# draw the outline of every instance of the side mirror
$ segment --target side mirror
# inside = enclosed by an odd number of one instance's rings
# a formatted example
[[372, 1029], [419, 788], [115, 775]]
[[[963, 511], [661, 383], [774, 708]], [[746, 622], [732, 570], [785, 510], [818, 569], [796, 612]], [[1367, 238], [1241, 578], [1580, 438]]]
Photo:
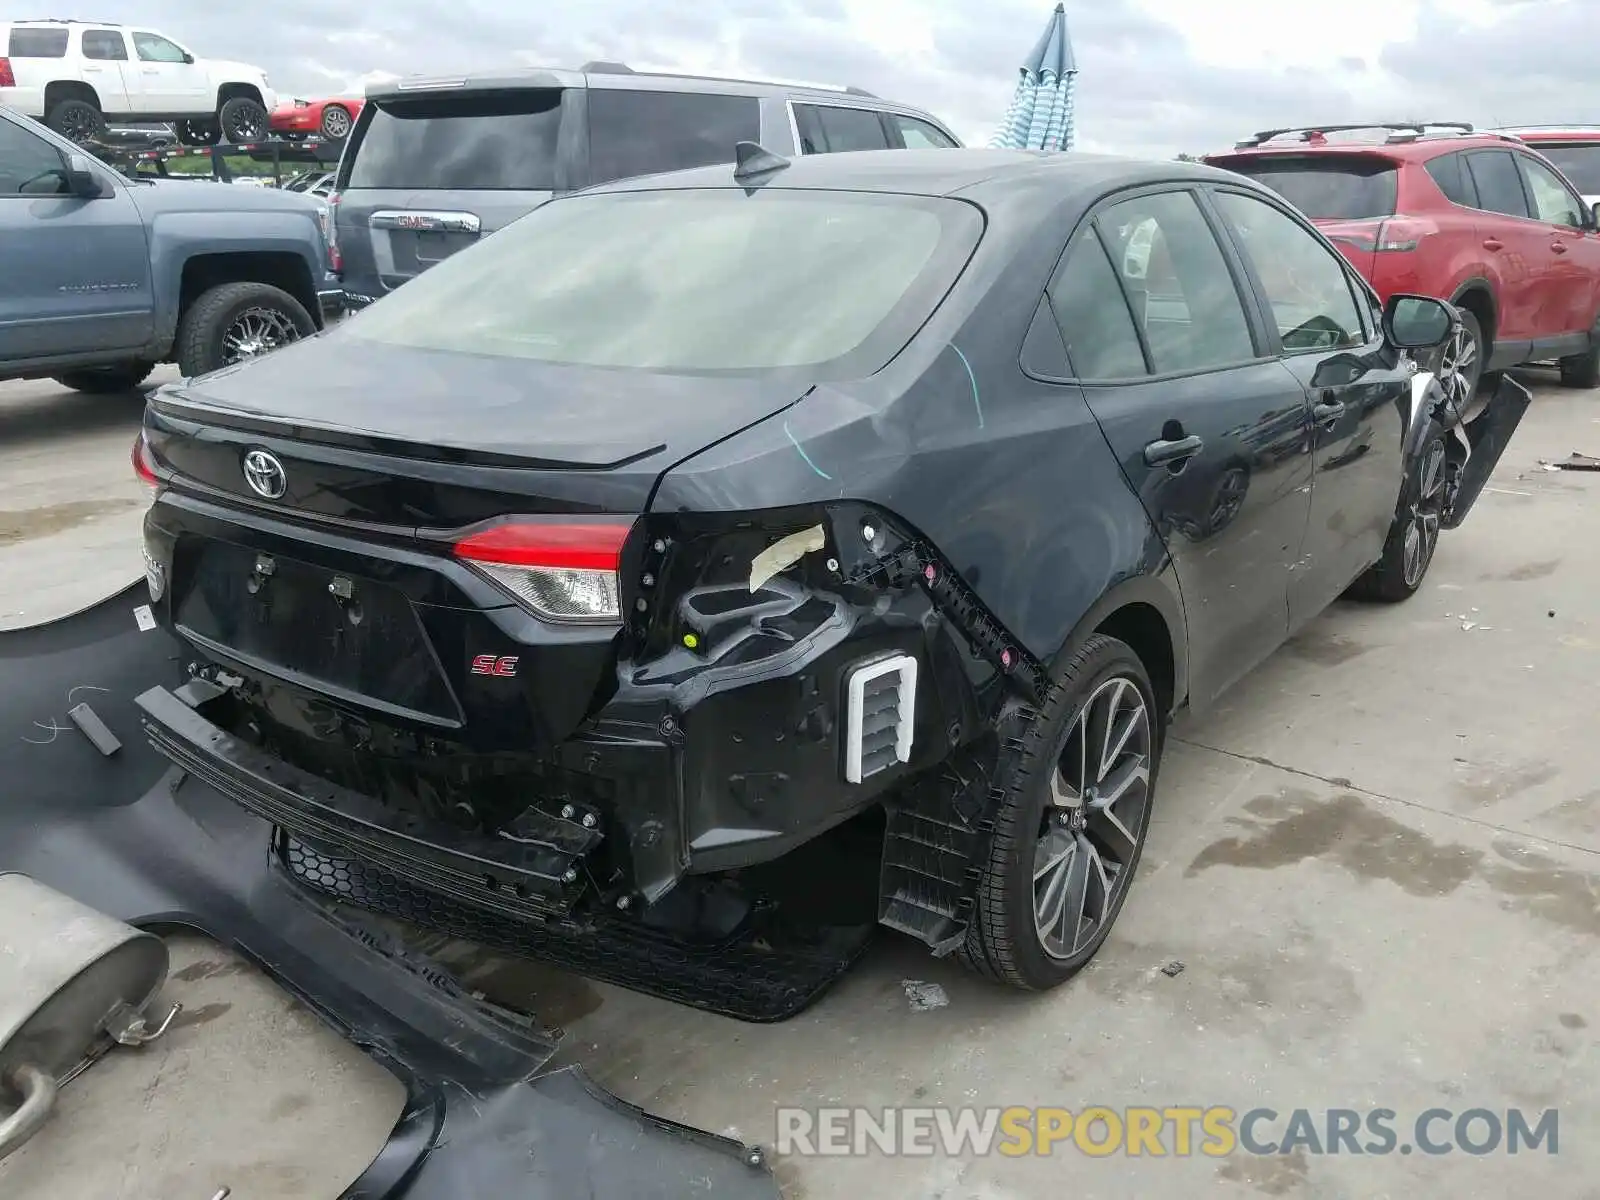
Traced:
[[184, 51], [182, 61], [188, 65], [193, 65], [196, 61], [193, 54], [186, 51]]
[[1585, 216], [1587, 217], [1587, 227], [1590, 229], [1600, 229], [1600, 203], [1586, 206]]
[[1460, 324], [1460, 318], [1453, 306], [1435, 298], [1404, 294], [1392, 295], [1384, 308], [1382, 322], [1385, 339], [1391, 346], [1409, 350], [1427, 350], [1441, 345], [1453, 335]]
[[71, 153], [66, 156], [65, 172], [69, 191], [74, 196], [87, 199], [100, 197], [103, 193], [103, 186], [88, 157], [79, 153]]

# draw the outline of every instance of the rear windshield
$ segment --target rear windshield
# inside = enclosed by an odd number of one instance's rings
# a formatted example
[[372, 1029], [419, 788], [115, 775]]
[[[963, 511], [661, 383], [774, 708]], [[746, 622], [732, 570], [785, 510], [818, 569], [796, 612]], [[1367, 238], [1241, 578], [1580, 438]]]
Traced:
[[1579, 192], [1585, 195], [1600, 195], [1600, 144], [1566, 145], [1538, 142], [1531, 146], [1554, 163]]
[[978, 210], [960, 201], [896, 195], [729, 188], [580, 195], [549, 202], [484, 241], [444, 260], [341, 326], [351, 336], [397, 345], [562, 364], [694, 374], [803, 372], [814, 379], [869, 376], [895, 355], [941, 301], [977, 244], [983, 225]]
[[64, 29], [14, 28], [10, 31], [8, 56], [19, 58], [61, 58], [65, 56], [68, 43], [68, 31]]
[[562, 92], [558, 89], [523, 89], [514, 92], [408, 98], [369, 105], [371, 116], [352, 151], [348, 188], [551, 191], [556, 189], [556, 161]]
[[1397, 197], [1397, 174], [1394, 162], [1381, 158], [1340, 154], [1305, 158], [1240, 156], [1209, 161], [1256, 180], [1274, 190], [1312, 219], [1353, 220], [1393, 216]]

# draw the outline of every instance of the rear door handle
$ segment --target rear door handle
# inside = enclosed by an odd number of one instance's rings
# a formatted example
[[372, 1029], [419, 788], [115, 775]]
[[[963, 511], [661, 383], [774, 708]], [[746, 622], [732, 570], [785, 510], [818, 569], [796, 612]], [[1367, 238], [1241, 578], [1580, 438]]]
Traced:
[[1169, 465], [1191, 457], [1200, 451], [1203, 446], [1203, 441], [1198, 435], [1190, 435], [1174, 440], [1156, 440], [1146, 445], [1143, 452], [1145, 461], [1148, 466]]
[[1342, 402], [1333, 401], [1318, 404], [1313, 407], [1312, 414], [1315, 422], [1320, 424], [1333, 422], [1345, 414], [1346, 405]]
[[1487, 238], [1482, 243], [1484, 248], [1491, 251], [1497, 251], [1503, 248], [1503, 242], [1494, 238]]
[[1552, 244], [1551, 248], [1554, 253], [1561, 254], [1567, 254], [1568, 248], [1562, 241], [1557, 241]]

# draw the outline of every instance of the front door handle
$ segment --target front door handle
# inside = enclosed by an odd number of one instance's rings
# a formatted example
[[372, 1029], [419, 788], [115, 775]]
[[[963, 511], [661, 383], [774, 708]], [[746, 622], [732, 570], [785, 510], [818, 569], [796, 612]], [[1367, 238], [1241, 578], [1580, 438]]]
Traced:
[[1491, 251], [1497, 251], [1503, 248], [1503, 242], [1494, 238], [1487, 238], [1482, 243], [1484, 248]]
[[1203, 441], [1198, 435], [1189, 435], [1178, 439], [1168, 440], [1156, 440], [1146, 445], [1143, 452], [1145, 461], [1148, 466], [1171, 465], [1192, 457], [1202, 449]]
[[1555, 241], [1551, 247], [1552, 251], [1557, 254], [1567, 254], [1568, 248], [1562, 241]]
[[1343, 402], [1332, 401], [1316, 404], [1311, 411], [1315, 422], [1319, 424], [1331, 423], [1344, 415], [1346, 407]]

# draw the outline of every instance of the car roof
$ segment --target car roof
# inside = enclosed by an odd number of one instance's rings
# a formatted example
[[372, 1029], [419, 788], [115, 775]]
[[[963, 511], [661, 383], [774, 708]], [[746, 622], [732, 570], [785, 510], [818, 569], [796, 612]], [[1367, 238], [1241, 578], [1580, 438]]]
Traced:
[[1562, 125], [1551, 125], [1502, 127], [1501, 131], [1515, 136], [1526, 143], [1535, 144], [1541, 142], [1600, 142], [1600, 125], [1566, 124]]
[[1098, 194], [1148, 183], [1198, 181], [1249, 185], [1234, 173], [1201, 164], [1172, 160], [1150, 160], [1089, 153], [963, 148], [877, 150], [800, 156], [766, 178], [740, 183], [729, 164], [624, 179], [587, 189], [584, 194], [755, 186], [780, 190], [827, 190], [929, 196], [963, 196], [987, 205], [1002, 202], [1010, 195], [1037, 192], [1062, 199], [1077, 192]]
[[821, 103], [852, 104], [909, 112], [923, 112], [915, 107], [883, 98], [859, 87], [807, 82], [637, 71], [621, 63], [591, 62], [576, 70], [553, 68], [531, 68], [454, 74], [449, 76], [415, 75], [368, 84], [366, 95], [370, 100], [437, 91], [513, 90], [537, 88], [588, 88], [632, 90], [711, 92], [722, 94], [803, 98]]

